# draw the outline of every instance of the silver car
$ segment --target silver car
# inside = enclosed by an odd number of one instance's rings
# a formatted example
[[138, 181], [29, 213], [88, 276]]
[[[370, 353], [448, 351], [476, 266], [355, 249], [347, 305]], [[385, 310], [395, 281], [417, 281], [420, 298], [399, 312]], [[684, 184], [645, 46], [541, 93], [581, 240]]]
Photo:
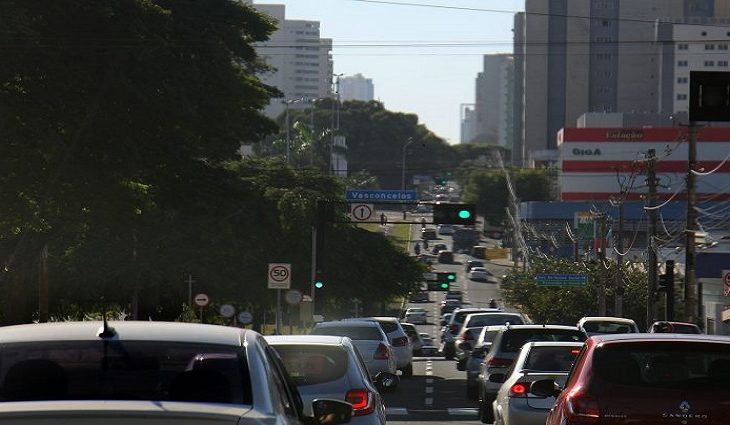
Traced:
[[136, 321], [106, 322], [61, 322], [0, 327], [0, 382], [1, 386], [0, 421], [5, 424], [61, 425], [124, 424], [143, 423], [149, 425], [177, 424], [202, 425], [211, 423], [237, 425], [270, 423], [285, 424], [347, 423], [352, 416], [352, 405], [341, 400], [323, 399], [314, 400], [309, 408], [314, 414], [314, 419], [305, 417], [301, 399], [276, 352], [266, 342], [263, 336], [253, 331], [230, 327], [185, 323]]
[[396, 355], [387, 337], [379, 325], [372, 321], [331, 321], [317, 323], [311, 332], [312, 335], [346, 336], [351, 339], [354, 346], [358, 349], [371, 376], [376, 376], [382, 372], [386, 372], [396, 374], [397, 370]]
[[363, 317], [365, 318], [345, 319], [347, 321], [351, 320], [360, 321], [364, 320], [369, 321], [373, 321], [379, 324], [387, 336], [393, 348], [396, 355], [397, 365], [398, 369], [402, 371], [402, 376], [409, 377], [413, 375], [413, 364], [412, 366], [413, 351], [412, 344], [405, 331], [402, 327], [398, 318], [394, 317]]
[[308, 403], [317, 398], [327, 398], [345, 400], [353, 405], [353, 413], [351, 423], [355, 425], [384, 425], [386, 421], [384, 404], [379, 391], [394, 390], [399, 378], [395, 375], [382, 373], [372, 379], [358, 351], [348, 337], [311, 335], [289, 335], [285, 336], [267, 336], [266, 340], [276, 350], [297, 387], [305, 404], [304, 415], [312, 416], [311, 409], [307, 408]]
[[489, 378], [494, 382], [503, 383], [493, 404], [494, 420], [494, 425], [544, 425], [549, 411], [555, 403], [555, 397], [541, 397], [530, 393], [530, 386], [532, 382], [545, 379], [551, 379], [560, 384], [564, 384], [569, 371], [577, 355], [581, 349], [584, 343], [564, 342], [531, 342], [524, 345], [513, 365], [505, 375], [494, 374]]
[[470, 352], [466, 364], [466, 371], [467, 375], [466, 386], [467, 398], [476, 400], [478, 397], [478, 379], [480, 368], [485, 356], [489, 351], [493, 341], [500, 330], [505, 329], [506, 325], [497, 325], [493, 326], [486, 326], [482, 327], [478, 336], [474, 344], [474, 348]]
[[482, 312], [480, 313], [473, 313], [466, 316], [461, 329], [456, 337], [455, 346], [455, 356], [457, 360], [457, 370], [463, 371], [466, 367], [466, 363], [476, 340], [484, 326], [507, 325], [505, 324], [519, 325], [529, 323], [521, 313], [501, 312]]

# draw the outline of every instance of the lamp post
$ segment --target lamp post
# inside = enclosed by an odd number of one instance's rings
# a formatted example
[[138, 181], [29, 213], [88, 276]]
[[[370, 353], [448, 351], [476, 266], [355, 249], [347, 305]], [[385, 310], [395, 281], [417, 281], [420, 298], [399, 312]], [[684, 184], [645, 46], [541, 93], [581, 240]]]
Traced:
[[[403, 145], [402, 152], [402, 173], [401, 190], [405, 192], [405, 181], [406, 159], [406, 149], [413, 141], [412, 137], [408, 137], [407, 142]], [[406, 220], [406, 209], [404, 203], [403, 208], [403, 219]]]

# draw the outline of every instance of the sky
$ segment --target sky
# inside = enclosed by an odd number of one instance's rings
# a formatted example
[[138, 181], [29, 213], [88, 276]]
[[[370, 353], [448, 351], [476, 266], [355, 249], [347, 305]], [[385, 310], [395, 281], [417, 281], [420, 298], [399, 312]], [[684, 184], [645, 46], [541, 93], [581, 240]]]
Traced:
[[473, 103], [475, 98], [475, 80], [482, 67], [482, 56], [488, 53], [512, 53], [512, 30], [514, 12], [524, 10], [524, 0], [267, 0], [254, 0], [256, 4], [286, 4], [286, 19], [299, 19], [320, 21], [320, 37], [333, 39], [333, 51], [334, 73], [348, 76], [359, 73], [373, 80], [376, 100], [383, 102], [387, 110], [417, 114], [420, 122], [435, 134], [453, 144], [460, 142], [460, 111], [463, 104]]

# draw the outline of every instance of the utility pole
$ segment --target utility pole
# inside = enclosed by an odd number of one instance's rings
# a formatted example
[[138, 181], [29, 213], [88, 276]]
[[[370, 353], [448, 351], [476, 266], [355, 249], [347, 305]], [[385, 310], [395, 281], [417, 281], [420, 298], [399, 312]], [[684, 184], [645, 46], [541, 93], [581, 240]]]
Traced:
[[617, 255], [616, 259], [617, 265], [617, 269], [615, 286], [614, 309], [614, 315], [617, 317], [623, 317], [623, 297], [625, 289], [623, 278], [624, 254], [624, 235], [624, 206], [625, 196], [622, 196], [618, 204], [618, 212], [619, 216], [618, 221], [618, 226], [617, 239], [615, 243], [617, 247]]
[[[695, 234], [697, 230], [696, 205], [696, 180], [694, 172], [696, 167], [697, 145], [697, 137], [698, 127], [696, 121], [690, 121], [689, 128], [688, 169], [686, 180], [687, 191], [685, 255], [684, 299], [685, 303], [685, 311], [686, 321], [690, 323], [698, 323], [701, 316], [701, 307], [697, 301], [698, 291], [695, 276]], [[699, 325], [704, 328], [702, 324]]]
[[656, 175], [656, 149], [649, 149], [647, 155], [647, 184], [648, 188], [647, 209], [648, 218], [647, 241], [648, 253], [647, 251], [648, 273], [647, 303], [646, 329], [656, 320], [656, 300], [657, 278], [657, 253], [655, 240], [657, 224], [657, 215], [655, 207], [656, 202], [658, 181]]
[[[607, 232], [607, 213], [601, 213], [598, 217], [600, 221], [599, 229], [600, 243], [599, 267], [605, 267], [606, 257], [606, 240], [605, 236]], [[606, 316], [606, 277], [602, 272], [599, 276], [598, 301], [599, 305], [599, 316]]]

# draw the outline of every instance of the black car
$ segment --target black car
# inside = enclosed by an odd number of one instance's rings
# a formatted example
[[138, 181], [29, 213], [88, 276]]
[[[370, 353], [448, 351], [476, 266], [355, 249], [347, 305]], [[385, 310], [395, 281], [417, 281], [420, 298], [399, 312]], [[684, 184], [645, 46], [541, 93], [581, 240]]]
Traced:
[[479, 260], [468, 260], [466, 263], [465, 270], [467, 273], [474, 267], [484, 267], [484, 262]]

